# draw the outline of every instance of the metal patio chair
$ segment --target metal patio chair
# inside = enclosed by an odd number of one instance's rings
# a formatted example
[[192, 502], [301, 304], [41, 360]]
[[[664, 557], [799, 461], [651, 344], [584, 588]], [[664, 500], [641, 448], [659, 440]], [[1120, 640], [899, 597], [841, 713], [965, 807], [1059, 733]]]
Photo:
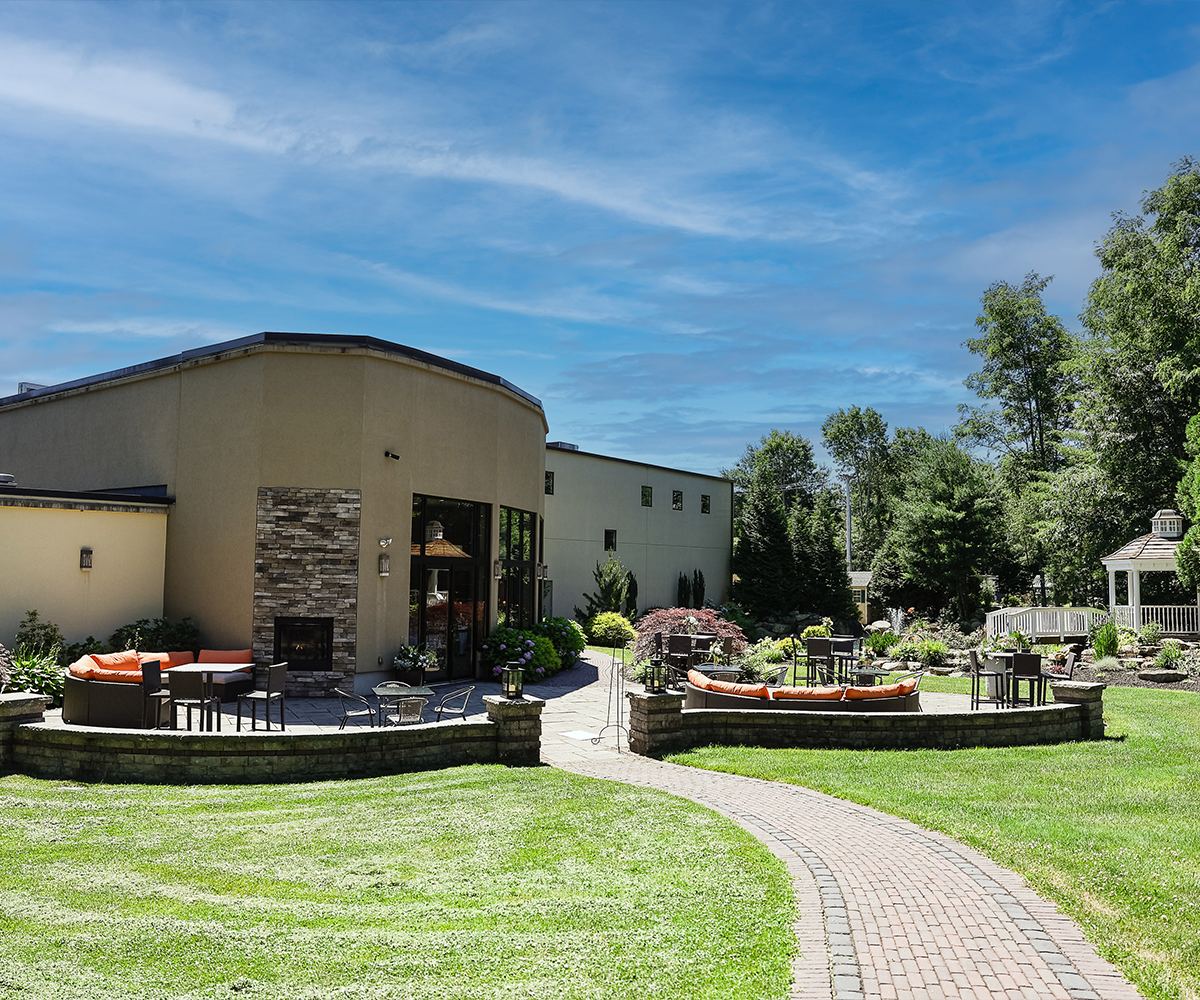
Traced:
[[476, 685], [471, 685], [445, 694], [441, 699], [435, 710], [436, 716], [435, 721], [441, 721], [442, 713], [459, 714], [461, 718], [465, 720], [467, 702]]
[[284, 692], [288, 664], [285, 662], [271, 665], [268, 669], [267, 686], [265, 690], [256, 690], [238, 695], [237, 706], [237, 730], [241, 730], [241, 715], [244, 702], [249, 702], [251, 709], [251, 730], [256, 730], [256, 707], [258, 702], [263, 702], [266, 728], [270, 731], [270, 702], [277, 700], [279, 704], [279, 722], [281, 731], [285, 730], [284, 711], [285, 707]]
[[[334, 693], [339, 699], [342, 714], [340, 720], [339, 729], [344, 729], [349, 718], [367, 717], [373, 729], [375, 725], [376, 710], [367, 698], [361, 695], [345, 692], [335, 687]], [[359, 705], [364, 707], [354, 707]]]

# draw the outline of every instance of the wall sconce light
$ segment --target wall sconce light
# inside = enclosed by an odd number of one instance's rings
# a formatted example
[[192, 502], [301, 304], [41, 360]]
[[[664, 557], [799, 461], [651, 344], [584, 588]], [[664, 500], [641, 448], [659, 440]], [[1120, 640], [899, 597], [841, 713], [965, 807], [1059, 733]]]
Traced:
[[379, 543], [380, 547], [385, 549], [392, 543], [393, 539], [391, 537], [379, 539]]
[[390, 555], [385, 553], [381, 553], [378, 558], [378, 573], [380, 577], [386, 577], [390, 575]]
[[389, 450], [385, 450], [385, 457], [390, 459], [399, 460], [400, 456], [396, 454]]
[[80, 552], [80, 556], [79, 567], [81, 571], [90, 571], [93, 566], [93, 551], [91, 547], [81, 547]]
[[494, 579], [499, 580], [502, 578], [502, 566], [500, 560], [495, 560], [493, 566], [493, 575]]
[[535, 579], [539, 579], [539, 580], [543, 578], [543, 567], [541, 563], [537, 563], [535, 566]]

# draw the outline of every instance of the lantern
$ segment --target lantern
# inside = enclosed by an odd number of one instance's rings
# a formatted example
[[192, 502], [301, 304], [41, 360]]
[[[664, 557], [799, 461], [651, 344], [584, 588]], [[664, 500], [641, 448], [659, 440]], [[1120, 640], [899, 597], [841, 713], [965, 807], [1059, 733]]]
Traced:
[[646, 694], [662, 694], [666, 692], [667, 674], [667, 668], [661, 657], [652, 657], [647, 668], [645, 686]]
[[516, 661], [510, 661], [502, 669], [501, 675], [502, 693], [506, 699], [523, 699], [523, 678], [524, 674], [522, 664]]

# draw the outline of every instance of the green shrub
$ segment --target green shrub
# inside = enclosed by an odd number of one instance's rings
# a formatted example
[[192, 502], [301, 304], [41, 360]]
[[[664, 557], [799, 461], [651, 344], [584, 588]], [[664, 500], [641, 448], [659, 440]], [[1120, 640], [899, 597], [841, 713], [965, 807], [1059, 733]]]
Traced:
[[573, 665], [581, 652], [585, 649], [587, 641], [583, 628], [576, 622], [564, 617], [551, 617], [543, 620], [532, 627], [533, 632], [548, 639], [552, 644], [563, 668]]
[[892, 659], [904, 661], [920, 661], [922, 652], [921, 640], [911, 637], [906, 637], [892, 647], [889, 654]]
[[112, 652], [132, 649], [142, 651], [176, 651], [189, 650], [196, 653], [200, 648], [200, 638], [198, 629], [188, 616], [175, 624], [166, 618], [142, 619], [119, 628], [110, 636], [109, 643]]
[[821, 625], [814, 625], [806, 627], [801, 634], [801, 638], [820, 637], [828, 637], [832, 636], [832, 619], [825, 617]]
[[865, 646], [874, 656], [881, 657], [887, 654], [888, 650], [900, 643], [900, 636], [890, 630], [885, 632], [868, 633], [864, 641]]
[[1162, 669], [1172, 668], [1183, 659], [1183, 650], [1182, 645], [1178, 640], [1166, 639], [1162, 641], [1162, 646], [1154, 661], [1154, 667]]
[[505, 664], [512, 662], [520, 663], [528, 680], [533, 681], [543, 679], [556, 673], [562, 669], [561, 661], [549, 639], [537, 634], [531, 629], [520, 630], [498, 627], [481, 647], [482, 658], [485, 664], [491, 666], [493, 674], [498, 677]]
[[1097, 659], [1115, 656], [1120, 648], [1120, 643], [1118, 630], [1110, 615], [1104, 615], [1095, 620], [1092, 631], [1092, 643]]
[[585, 631], [593, 644], [614, 647], [624, 647], [637, 638], [637, 632], [625, 617], [615, 612], [602, 612], [589, 619]]
[[19, 625], [15, 637], [14, 648], [32, 654], [45, 654], [53, 651], [57, 654], [65, 645], [65, 638], [55, 623], [40, 620], [37, 610], [29, 610]]
[[46, 652], [36, 651], [20, 646], [13, 655], [8, 686], [10, 690], [49, 695], [52, 699], [51, 707], [61, 707], [65, 686], [65, 672], [58, 662], [59, 649], [55, 648]]
[[1162, 640], [1162, 629], [1161, 624], [1155, 621], [1149, 621], [1143, 625], [1138, 636], [1140, 642], [1145, 645], [1158, 645]]
[[1106, 656], [1095, 660], [1092, 668], [1098, 672], [1104, 672], [1124, 669], [1121, 662], [1116, 656]]
[[931, 668], [939, 668], [946, 665], [949, 655], [949, 650], [945, 643], [935, 639], [922, 639], [918, 645], [918, 658], [924, 667]]

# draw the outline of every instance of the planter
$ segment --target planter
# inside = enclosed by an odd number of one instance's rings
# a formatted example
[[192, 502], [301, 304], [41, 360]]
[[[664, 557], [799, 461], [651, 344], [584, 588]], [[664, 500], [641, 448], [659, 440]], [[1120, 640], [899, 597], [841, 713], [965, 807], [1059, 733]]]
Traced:
[[424, 685], [424, 669], [402, 669], [397, 667], [395, 671], [395, 679], [414, 687], [419, 687]]

